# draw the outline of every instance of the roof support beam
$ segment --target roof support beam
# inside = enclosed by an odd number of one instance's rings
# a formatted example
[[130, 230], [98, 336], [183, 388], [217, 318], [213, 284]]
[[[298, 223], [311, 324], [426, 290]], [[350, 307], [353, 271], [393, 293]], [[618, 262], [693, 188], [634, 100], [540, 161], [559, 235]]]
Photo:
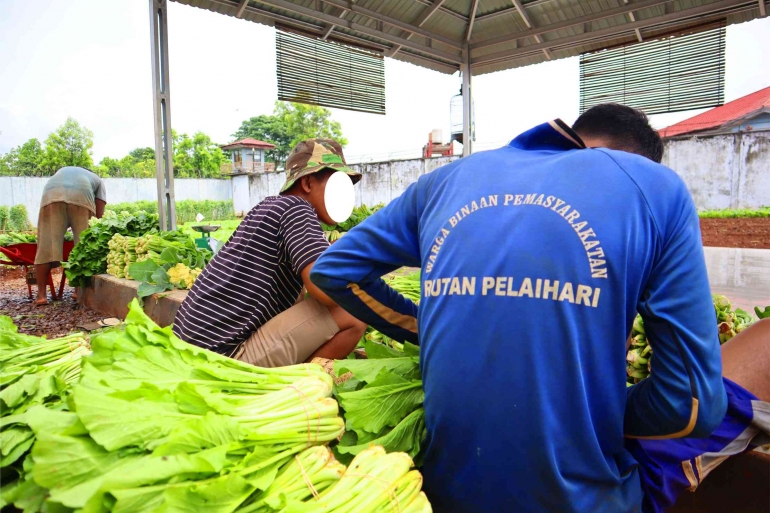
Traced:
[[[459, 20], [467, 23], [467, 18], [461, 14], [454, 11], [446, 8], [441, 5], [438, 10]], [[434, 0], [415, 0], [416, 2], [430, 7], [434, 2]]]
[[238, 6], [238, 8], [236, 14], [236, 18], [241, 18], [245, 9], [249, 2], [249, 0], [241, 0]]
[[[364, 34], [398, 45], [405, 46], [426, 54], [458, 65], [462, 63], [462, 59], [460, 55], [439, 50], [384, 32], [362, 25], [345, 20], [340, 19], [334, 16], [284, 0], [256, 0], [260, 3], [268, 5], [309, 17], [313, 19]], [[325, 0], [328, 4], [330, 0]]]
[[764, 17], [768, 14], [767, 13], [765, 5], [765, 0], [758, 0], [760, 15], [760, 17]]
[[[643, 42], [643, 39], [641, 33], [639, 29], [634, 29], [634, 32], [637, 38], [638, 42]], [[634, 13], [635, 12], [631, 11], [627, 13], [628, 18], [630, 22], [635, 22], [636, 18]], [[629, 2], [629, 0], [623, 0], [623, 3], [627, 5]]]
[[[534, 24], [532, 20], [525, 10], [523, 6], [519, 0], [511, 0], [517, 11], [520, 15], [528, 29], [535, 29]], [[551, 60], [551, 55], [547, 48], [543, 48], [543, 53], [547, 60]], [[543, 38], [539, 35], [535, 35], [534, 38], [537, 43], [543, 43]]]
[[[411, 34], [415, 34], [436, 40], [460, 50], [462, 49], [462, 44], [454, 40], [420, 28], [426, 20], [418, 19], [418, 23], [414, 24], [410, 24], [370, 9], [355, 4], [349, 0], [325, 0], [326, 3], [342, 9], [366, 16], [375, 20], [380, 21], [400, 29]], [[441, 0], [438, 4], [441, 5], [445, 0]]]
[[[514, 6], [501, 9], [497, 11], [491, 12], [481, 16], [477, 17], [477, 22], [481, 22], [493, 19], [504, 15], [513, 14], [519, 10]], [[550, 2], [552, 0], [534, 0], [529, 2], [523, 7], [527, 7], [526, 8]]]
[[[680, 21], [706, 16], [712, 13], [748, 4], [753, 4], [754, 0], [723, 0], [715, 2], [635, 22], [629, 23], [591, 32], [591, 39], [600, 39], [607, 36], [613, 36], [629, 32], [635, 29], [641, 29], [665, 23]], [[578, 43], [585, 41], [585, 36], [583, 33], [556, 39], [511, 50], [485, 55], [470, 59], [472, 64], [479, 65], [492, 62], [508, 60], [523, 54], [527, 54], [546, 49]], [[639, 4], [634, 4], [637, 9]]]
[[[415, 22], [416, 27], [421, 27], [441, 6], [445, 0], [433, 0], [433, 1], [426, 10], [423, 11]], [[396, 45], [387, 55], [392, 58], [401, 48], [401, 45]], [[410, 33], [407, 37], [407, 40], [411, 38], [413, 34]]]
[[663, 4], [669, 5], [674, 0], [642, 0], [630, 5], [626, 5], [600, 12], [552, 24], [539, 27], [509, 35], [497, 37], [475, 43], [470, 45], [471, 50], [475, 50], [499, 44], [508, 43], [512, 41], [528, 37], [532, 37], [561, 29], [584, 24], [618, 15], [625, 14], [634, 10], [638, 10]]
[[469, 16], [465, 38], [465, 42], [467, 43], [470, 41], [472, 33], [475, 18], [478, 6], [479, 0], [473, 0]]

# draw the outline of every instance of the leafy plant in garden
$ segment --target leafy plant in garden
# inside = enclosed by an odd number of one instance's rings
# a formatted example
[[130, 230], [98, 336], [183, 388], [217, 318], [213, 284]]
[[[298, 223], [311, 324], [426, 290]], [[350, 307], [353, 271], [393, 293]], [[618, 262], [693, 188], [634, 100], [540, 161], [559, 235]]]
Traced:
[[30, 230], [32, 226], [28, 219], [28, 214], [25, 205], [19, 203], [18, 205], [12, 206], [9, 211], [9, 216], [7, 224], [9, 229], [15, 231], [23, 231]]
[[140, 236], [157, 229], [158, 221], [158, 216], [141, 212], [135, 215], [123, 211], [119, 214], [109, 211], [100, 219], [92, 218], [89, 223], [89, 227], [81, 233], [79, 242], [73, 249], [69, 256], [68, 262], [63, 263], [67, 278], [72, 286], [85, 286], [89, 277], [105, 273], [107, 265], [106, 259], [109, 252], [108, 242], [116, 234], [127, 236]]
[[707, 210], [699, 212], [699, 217], [704, 218], [765, 218], [770, 217], [770, 206], [753, 209], [731, 209], [711, 210]]

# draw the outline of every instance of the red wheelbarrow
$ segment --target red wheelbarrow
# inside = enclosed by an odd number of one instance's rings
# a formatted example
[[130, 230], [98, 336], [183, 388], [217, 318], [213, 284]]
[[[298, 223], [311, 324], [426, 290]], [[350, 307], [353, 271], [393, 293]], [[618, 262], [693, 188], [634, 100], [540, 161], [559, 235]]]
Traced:
[[[37, 243], [22, 243], [10, 245], [5, 247], [0, 246], [0, 253], [11, 261], [0, 261], [4, 265], [14, 265], [23, 267], [25, 275], [28, 275], [28, 267], [34, 267], [34, 263], [37, 247]], [[50, 289], [53, 300], [57, 300], [61, 298], [66, 280], [66, 275], [63, 271], [59, 289], [58, 296], [57, 296], [51, 273], [48, 274], [47, 284]], [[67, 261], [69, 255], [74, 246], [74, 242], [70, 241], [63, 241], [63, 261]], [[28, 279], [27, 283], [28, 285], [29, 299], [33, 298], [31, 286]]]

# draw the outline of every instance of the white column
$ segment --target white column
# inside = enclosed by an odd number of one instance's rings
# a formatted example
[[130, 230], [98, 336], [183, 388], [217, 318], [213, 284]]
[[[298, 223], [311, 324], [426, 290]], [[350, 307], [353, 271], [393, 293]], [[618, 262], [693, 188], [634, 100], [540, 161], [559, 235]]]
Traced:
[[172, 230], [176, 228], [173, 165], [173, 144], [171, 130], [167, 22], [167, 0], [149, 0], [151, 37], [153, 102], [157, 193], [160, 221], [160, 229], [165, 230]]
[[472, 125], [473, 121], [472, 119], [473, 109], [471, 81], [470, 48], [465, 43], [463, 53], [463, 63], [461, 67], [462, 79], [463, 118], [463, 156], [469, 156], [472, 152]]

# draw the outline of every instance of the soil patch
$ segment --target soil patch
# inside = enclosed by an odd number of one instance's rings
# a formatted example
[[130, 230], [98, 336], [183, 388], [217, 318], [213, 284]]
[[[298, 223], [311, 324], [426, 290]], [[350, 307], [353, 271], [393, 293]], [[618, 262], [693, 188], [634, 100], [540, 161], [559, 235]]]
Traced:
[[727, 218], [723, 219], [701, 219], [700, 222], [703, 244], [705, 246], [740, 248], [770, 249], [770, 218]]
[[[66, 285], [62, 300], [52, 301], [49, 294], [49, 305], [36, 307], [28, 296], [28, 291], [25, 278], [21, 270], [6, 267], [0, 269], [0, 315], [7, 315], [13, 318], [21, 333], [40, 336], [45, 335], [49, 338], [55, 338], [77, 330], [77, 326], [84, 323], [99, 320], [102, 316], [89, 308], [78, 304], [73, 297], [74, 289]], [[58, 290], [62, 269], [53, 270], [53, 278]], [[33, 286], [33, 299], [36, 294], [36, 286]]]

